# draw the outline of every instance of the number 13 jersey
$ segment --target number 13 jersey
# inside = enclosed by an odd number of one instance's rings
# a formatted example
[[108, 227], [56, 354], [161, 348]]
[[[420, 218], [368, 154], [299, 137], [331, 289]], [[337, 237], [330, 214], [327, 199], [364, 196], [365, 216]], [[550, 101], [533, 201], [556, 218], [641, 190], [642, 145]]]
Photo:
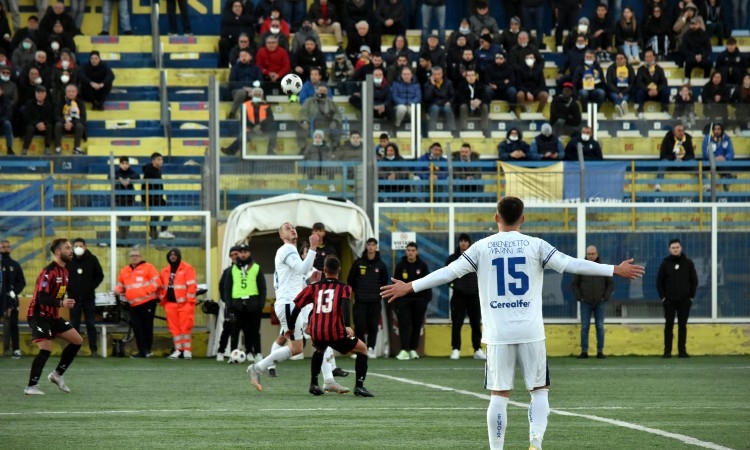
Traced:
[[351, 295], [351, 287], [335, 278], [326, 278], [308, 286], [300, 292], [294, 300], [294, 304], [301, 310], [308, 304], [313, 305], [309, 320], [309, 334], [314, 342], [333, 342], [347, 338], [344, 316], [349, 313], [347, 309]]

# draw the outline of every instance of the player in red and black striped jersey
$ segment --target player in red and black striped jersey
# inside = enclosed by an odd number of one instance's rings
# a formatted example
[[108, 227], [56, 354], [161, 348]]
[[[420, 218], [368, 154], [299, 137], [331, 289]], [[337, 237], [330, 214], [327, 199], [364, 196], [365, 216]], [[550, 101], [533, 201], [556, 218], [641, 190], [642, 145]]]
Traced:
[[[309, 304], [313, 305], [309, 320], [309, 332], [316, 350], [312, 357], [310, 394], [319, 395], [324, 394], [318, 384], [318, 378], [326, 349], [330, 347], [344, 355], [354, 352], [357, 356], [355, 365], [356, 377], [356, 385], [353, 393], [357, 396], [370, 397], [374, 396], [363, 385], [366, 376], [368, 365], [367, 349], [365, 344], [355, 336], [354, 332], [348, 325], [349, 300], [351, 296], [351, 287], [338, 279], [341, 267], [340, 261], [334, 256], [328, 256], [324, 263], [324, 278], [308, 286], [299, 293], [294, 301], [295, 306], [289, 323], [294, 324], [297, 317], [305, 306]], [[289, 337], [293, 336], [293, 329], [285, 333]]]
[[54, 255], [53, 262], [44, 268], [37, 279], [32, 300], [27, 312], [27, 318], [32, 334], [32, 339], [40, 349], [32, 364], [29, 382], [24, 392], [28, 395], [39, 395], [44, 393], [38, 388], [38, 383], [47, 360], [51, 353], [53, 345], [53, 339], [58, 336], [69, 342], [63, 351], [60, 361], [56, 369], [48, 375], [48, 380], [64, 392], [70, 392], [63, 379], [63, 375], [74, 359], [83, 342], [82, 338], [67, 320], [60, 317], [59, 311], [60, 307], [72, 308], [75, 304], [75, 299], [66, 298], [68, 282], [68, 272], [65, 265], [73, 260], [73, 251], [71, 243], [66, 239], [55, 239], [50, 246], [50, 252]]

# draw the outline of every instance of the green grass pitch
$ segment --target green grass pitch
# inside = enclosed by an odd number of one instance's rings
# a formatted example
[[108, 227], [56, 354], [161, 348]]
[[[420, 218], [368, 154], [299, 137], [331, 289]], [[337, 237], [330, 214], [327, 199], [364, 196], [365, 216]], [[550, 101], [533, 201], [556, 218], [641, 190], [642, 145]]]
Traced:
[[[153, 359], [147, 360], [78, 358], [64, 378], [73, 392], [67, 395], [45, 380], [59, 359], [50, 357], [41, 386], [46, 396], [23, 396], [32, 356], [17, 360], [0, 358], [0, 449], [58, 448], [95, 449], [163, 448], [198, 449], [228, 448], [365, 449], [487, 449], [485, 418], [488, 392], [483, 389], [483, 362], [470, 359], [427, 358], [403, 362], [392, 359], [372, 359], [366, 385], [376, 398], [356, 398], [351, 394], [314, 397], [307, 393], [310, 360], [280, 363], [278, 378], [262, 377], [264, 391], [258, 392], [250, 386], [244, 365], [230, 365], [209, 359], [181, 360]], [[611, 357], [605, 360], [564, 358], [551, 358], [550, 414], [544, 449], [750, 449], [750, 358], [737, 356], [662, 360], [654, 357]], [[517, 389], [511, 399], [506, 449], [528, 449], [527, 404], [530, 396], [522, 389]], [[338, 365], [353, 372], [354, 360], [338, 357]], [[353, 389], [354, 373], [338, 381]], [[516, 387], [523, 387], [517, 372]]]

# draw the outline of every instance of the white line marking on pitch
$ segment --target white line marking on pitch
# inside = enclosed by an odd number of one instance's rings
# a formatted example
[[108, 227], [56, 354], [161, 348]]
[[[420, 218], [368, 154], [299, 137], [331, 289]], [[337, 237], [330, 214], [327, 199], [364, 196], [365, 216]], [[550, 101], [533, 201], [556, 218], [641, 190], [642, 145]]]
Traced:
[[[585, 414], [576, 413], [557, 409], [550, 408], [550, 412], [561, 415], [582, 418], [602, 422], [621, 427], [649, 433], [677, 440], [684, 443], [701, 447], [713, 450], [732, 450], [732, 449], [710, 442], [703, 441], [689, 436], [668, 432], [623, 421]], [[369, 376], [374, 376], [383, 378], [394, 381], [431, 388], [443, 391], [450, 391], [482, 399], [489, 400], [490, 395], [470, 391], [462, 390], [444, 386], [376, 373], [368, 373]], [[513, 401], [508, 402], [516, 407], [527, 408], [529, 404]]]

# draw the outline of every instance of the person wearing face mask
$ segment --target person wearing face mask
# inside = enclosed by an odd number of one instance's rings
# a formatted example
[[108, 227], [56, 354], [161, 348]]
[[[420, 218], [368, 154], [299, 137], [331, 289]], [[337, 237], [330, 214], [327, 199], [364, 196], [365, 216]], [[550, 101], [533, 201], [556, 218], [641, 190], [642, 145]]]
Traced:
[[547, 102], [549, 95], [546, 89], [546, 83], [543, 71], [544, 61], [537, 61], [533, 53], [529, 53], [525, 59], [525, 63], [523, 67], [518, 67], [515, 74], [517, 91], [516, 100], [519, 106], [524, 106], [526, 111], [529, 112], [533, 102], [538, 101], [537, 112], [542, 113]]
[[22, 357], [19, 342], [18, 315], [19, 302], [18, 299], [26, 285], [24, 274], [21, 266], [18, 262], [11, 258], [11, 243], [6, 239], [0, 240], [0, 268], [1, 272], [0, 281], [0, 312], [3, 318], [3, 347], [6, 353], [12, 355], [13, 359], [18, 359]]
[[[303, 160], [308, 163], [304, 170], [305, 175], [309, 180], [317, 176], [326, 175], [330, 175], [331, 168], [323, 167], [323, 162], [331, 162], [336, 160], [335, 153], [324, 141], [325, 134], [322, 129], [318, 129], [313, 132], [313, 138], [312, 143], [306, 145], [302, 150]], [[309, 183], [305, 188], [306, 192], [314, 188]], [[331, 184], [328, 189], [335, 192], [335, 187]]]
[[518, 33], [517, 40], [509, 55], [509, 63], [516, 69], [526, 67], [526, 60], [529, 54], [533, 55], [535, 61], [544, 61], [543, 57], [531, 40], [529, 34], [523, 30], [522, 32]]
[[578, 41], [579, 36], [583, 37], [585, 42], [588, 43], [591, 37], [589, 29], [590, 22], [588, 18], [583, 17], [579, 19], [578, 23], [575, 27], [571, 29], [563, 45], [563, 52], [567, 52], [575, 48]]
[[[265, 102], [263, 89], [259, 87], [253, 87], [251, 93], [251, 98], [243, 104], [246, 116], [247, 136], [248, 150], [251, 150], [252, 141], [261, 137], [268, 137], [267, 155], [271, 155], [275, 154], [278, 129], [271, 106]], [[236, 139], [230, 146], [221, 149], [222, 153], [229, 155], [234, 155], [239, 152], [241, 145], [240, 139]]]
[[563, 83], [572, 80], [575, 70], [585, 62], [585, 55], [588, 48], [586, 37], [583, 35], [578, 35], [572, 48], [566, 50], [562, 63], [558, 67], [557, 84], [560, 89]]
[[564, 149], [561, 140], [553, 133], [552, 126], [548, 123], [544, 123], [541, 128], [541, 133], [536, 136], [532, 142], [530, 148], [530, 159], [537, 161], [560, 161], [564, 159], [565, 155]]
[[68, 296], [77, 300], [70, 312], [70, 322], [76, 331], [80, 332], [81, 314], [85, 315], [86, 332], [92, 357], [97, 357], [97, 334], [95, 318], [96, 312], [95, 298], [96, 290], [104, 279], [103, 269], [97, 257], [87, 249], [85, 239], [78, 237], [73, 242], [73, 250], [74, 254], [73, 261], [67, 265], [69, 275]]
[[57, 61], [52, 70], [52, 93], [54, 104], [60, 104], [64, 102], [65, 88], [68, 84], [79, 85], [79, 75], [80, 69], [74, 62], [69, 49], [63, 48], [60, 53], [60, 57]]
[[301, 149], [305, 146], [306, 140], [310, 135], [310, 128], [322, 130], [326, 128], [330, 130], [337, 130], [343, 120], [342, 115], [337, 105], [332, 99], [328, 97], [328, 88], [324, 83], [317, 87], [315, 96], [307, 99], [300, 109], [299, 116], [299, 125], [297, 132], [298, 147]]
[[237, 0], [230, 0], [225, 3], [221, 21], [220, 36], [218, 45], [219, 51], [219, 55], [218, 68], [225, 68], [235, 63], [228, 58], [233, 47], [237, 45], [241, 36], [245, 35], [247, 40], [254, 35], [254, 19], [252, 13], [253, 6], [252, 2], [248, 2], [247, 10], [244, 2]]
[[515, 127], [511, 127], [506, 134], [506, 139], [501, 142], [498, 146], [498, 156], [501, 161], [530, 161], [530, 146], [522, 138], [522, 134], [521, 130]]
[[[375, 119], [393, 121], [393, 111], [391, 89], [391, 85], [385, 77], [383, 68], [378, 67], [374, 69], [372, 73], [373, 77], [373, 114]], [[360, 92], [356, 92], [349, 98], [349, 102], [357, 111], [362, 111], [362, 98]]]
[[29, 37], [32, 43], [37, 41], [41, 36], [39, 29], [39, 20], [36, 15], [32, 15], [27, 19], [27, 23], [25, 27], [18, 27], [14, 26], [15, 33], [14, 33], [10, 43], [10, 48], [17, 49], [21, 47], [23, 41]]
[[3, 91], [3, 96], [10, 105], [13, 112], [14, 111], [19, 99], [19, 89], [12, 77], [12, 72], [11, 68], [6, 66], [7, 67], [0, 67], [0, 87]]
[[587, 125], [583, 125], [581, 129], [580, 134], [572, 138], [565, 147], [565, 160], [572, 161], [579, 161], [578, 148], [581, 147], [584, 161], [599, 161], [603, 160], [603, 155], [601, 147], [598, 141], [594, 140], [592, 134], [592, 128]]
[[278, 46], [288, 52], [290, 47], [289, 42], [289, 34], [284, 33], [281, 27], [281, 20], [278, 18], [272, 19], [270, 21], [270, 27], [264, 32], [260, 33], [260, 41], [263, 46], [269, 38], [275, 38], [278, 42]]
[[193, 266], [182, 260], [181, 251], [177, 248], [171, 248], [167, 254], [167, 265], [161, 270], [158, 292], [160, 303], [164, 309], [168, 328], [173, 338], [174, 351], [167, 357], [171, 359], [183, 359], [188, 360], [192, 359], [192, 330], [194, 325], [197, 285], [196, 273]]
[[[396, 163], [403, 163], [404, 159], [399, 152], [398, 146], [393, 143], [388, 143], [385, 147], [383, 158], [378, 161], [378, 177], [381, 181], [379, 184], [379, 192], [387, 194], [380, 197], [381, 201], [388, 202], [401, 202], [406, 201], [402, 194], [407, 191], [407, 195], [411, 195], [409, 187], [402, 184], [409, 177], [408, 172], [409, 168], [402, 165], [392, 165], [387, 163], [393, 162]], [[387, 196], [391, 193], [397, 193], [394, 197]], [[387, 182], [398, 182], [399, 184], [391, 184]]]
[[275, 35], [282, 34], [289, 39], [290, 33], [290, 28], [289, 24], [282, 14], [282, 12], [278, 5], [271, 6], [271, 11], [269, 16], [265, 18], [259, 29], [259, 34], [263, 35], [270, 31]]
[[381, 35], [399, 35], [405, 33], [404, 17], [405, 19], [405, 8], [402, 0], [379, 0], [375, 9], [375, 16]]
[[[60, 49], [67, 48], [75, 53], [77, 49], [74, 37], [74, 33], [68, 30], [64, 29], [62, 23], [57, 20], [53, 26], [53, 32], [48, 36], [47, 40], [49, 43], [49, 48], [52, 52], [48, 51], [49, 61], [58, 61]], [[57, 42], [56, 46], [53, 42]], [[55, 56], [51, 56], [53, 52]]]
[[573, 73], [572, 82], [580, 100], [583, 110], [587, 110], [587, 106], [589, 102], [596, 103], [600, 108], [606, 98], [606, 88], [604, 72], [597, 60], [595, 49], [587, 49], [584, 55], [584, 59], [579, 66], [574, 69]]
[[28, 66], [34, 62], [36, 53], [36, 45], [31, 37], [26, 37], [14, 51], [11, 58], [12, 66], [15, 71], [15, 76], [20, 76], [22, 69]]
[[550, 114], [550, 121], [552, 125], [554, 135], [559, 136], [565, 135], [570, 136], [576, 133], [581, 124], [582, 119], [580, 106], [574, 96], [574, 85], [570, 82], [564, 82], [561, 94], [555, 96], [551, 103]]
[[644, 119], [644, 101], [659, 101], [661, 104], [661, 111], [668, 114], [669, 102], [670, 99], [668, 82], [663, 68], [656, 61], [656, 56], [653, 50], [649, 49], [644, 52], [644, 64], [638, 70], [636, 76], [635, 102], [637, 106], [638, 119]]
[[458, 29], [451, 33], [446, 42], [445, 47], [449, 54], [456, 45], [460, 37], [464, 39], [463, 45], [460, 47], [467, 47], [471, 49], [477, 48], [479, 44], [478, 40], [478, 36], [472, 33], [470, 24], [468, 18], [461, 18]]

